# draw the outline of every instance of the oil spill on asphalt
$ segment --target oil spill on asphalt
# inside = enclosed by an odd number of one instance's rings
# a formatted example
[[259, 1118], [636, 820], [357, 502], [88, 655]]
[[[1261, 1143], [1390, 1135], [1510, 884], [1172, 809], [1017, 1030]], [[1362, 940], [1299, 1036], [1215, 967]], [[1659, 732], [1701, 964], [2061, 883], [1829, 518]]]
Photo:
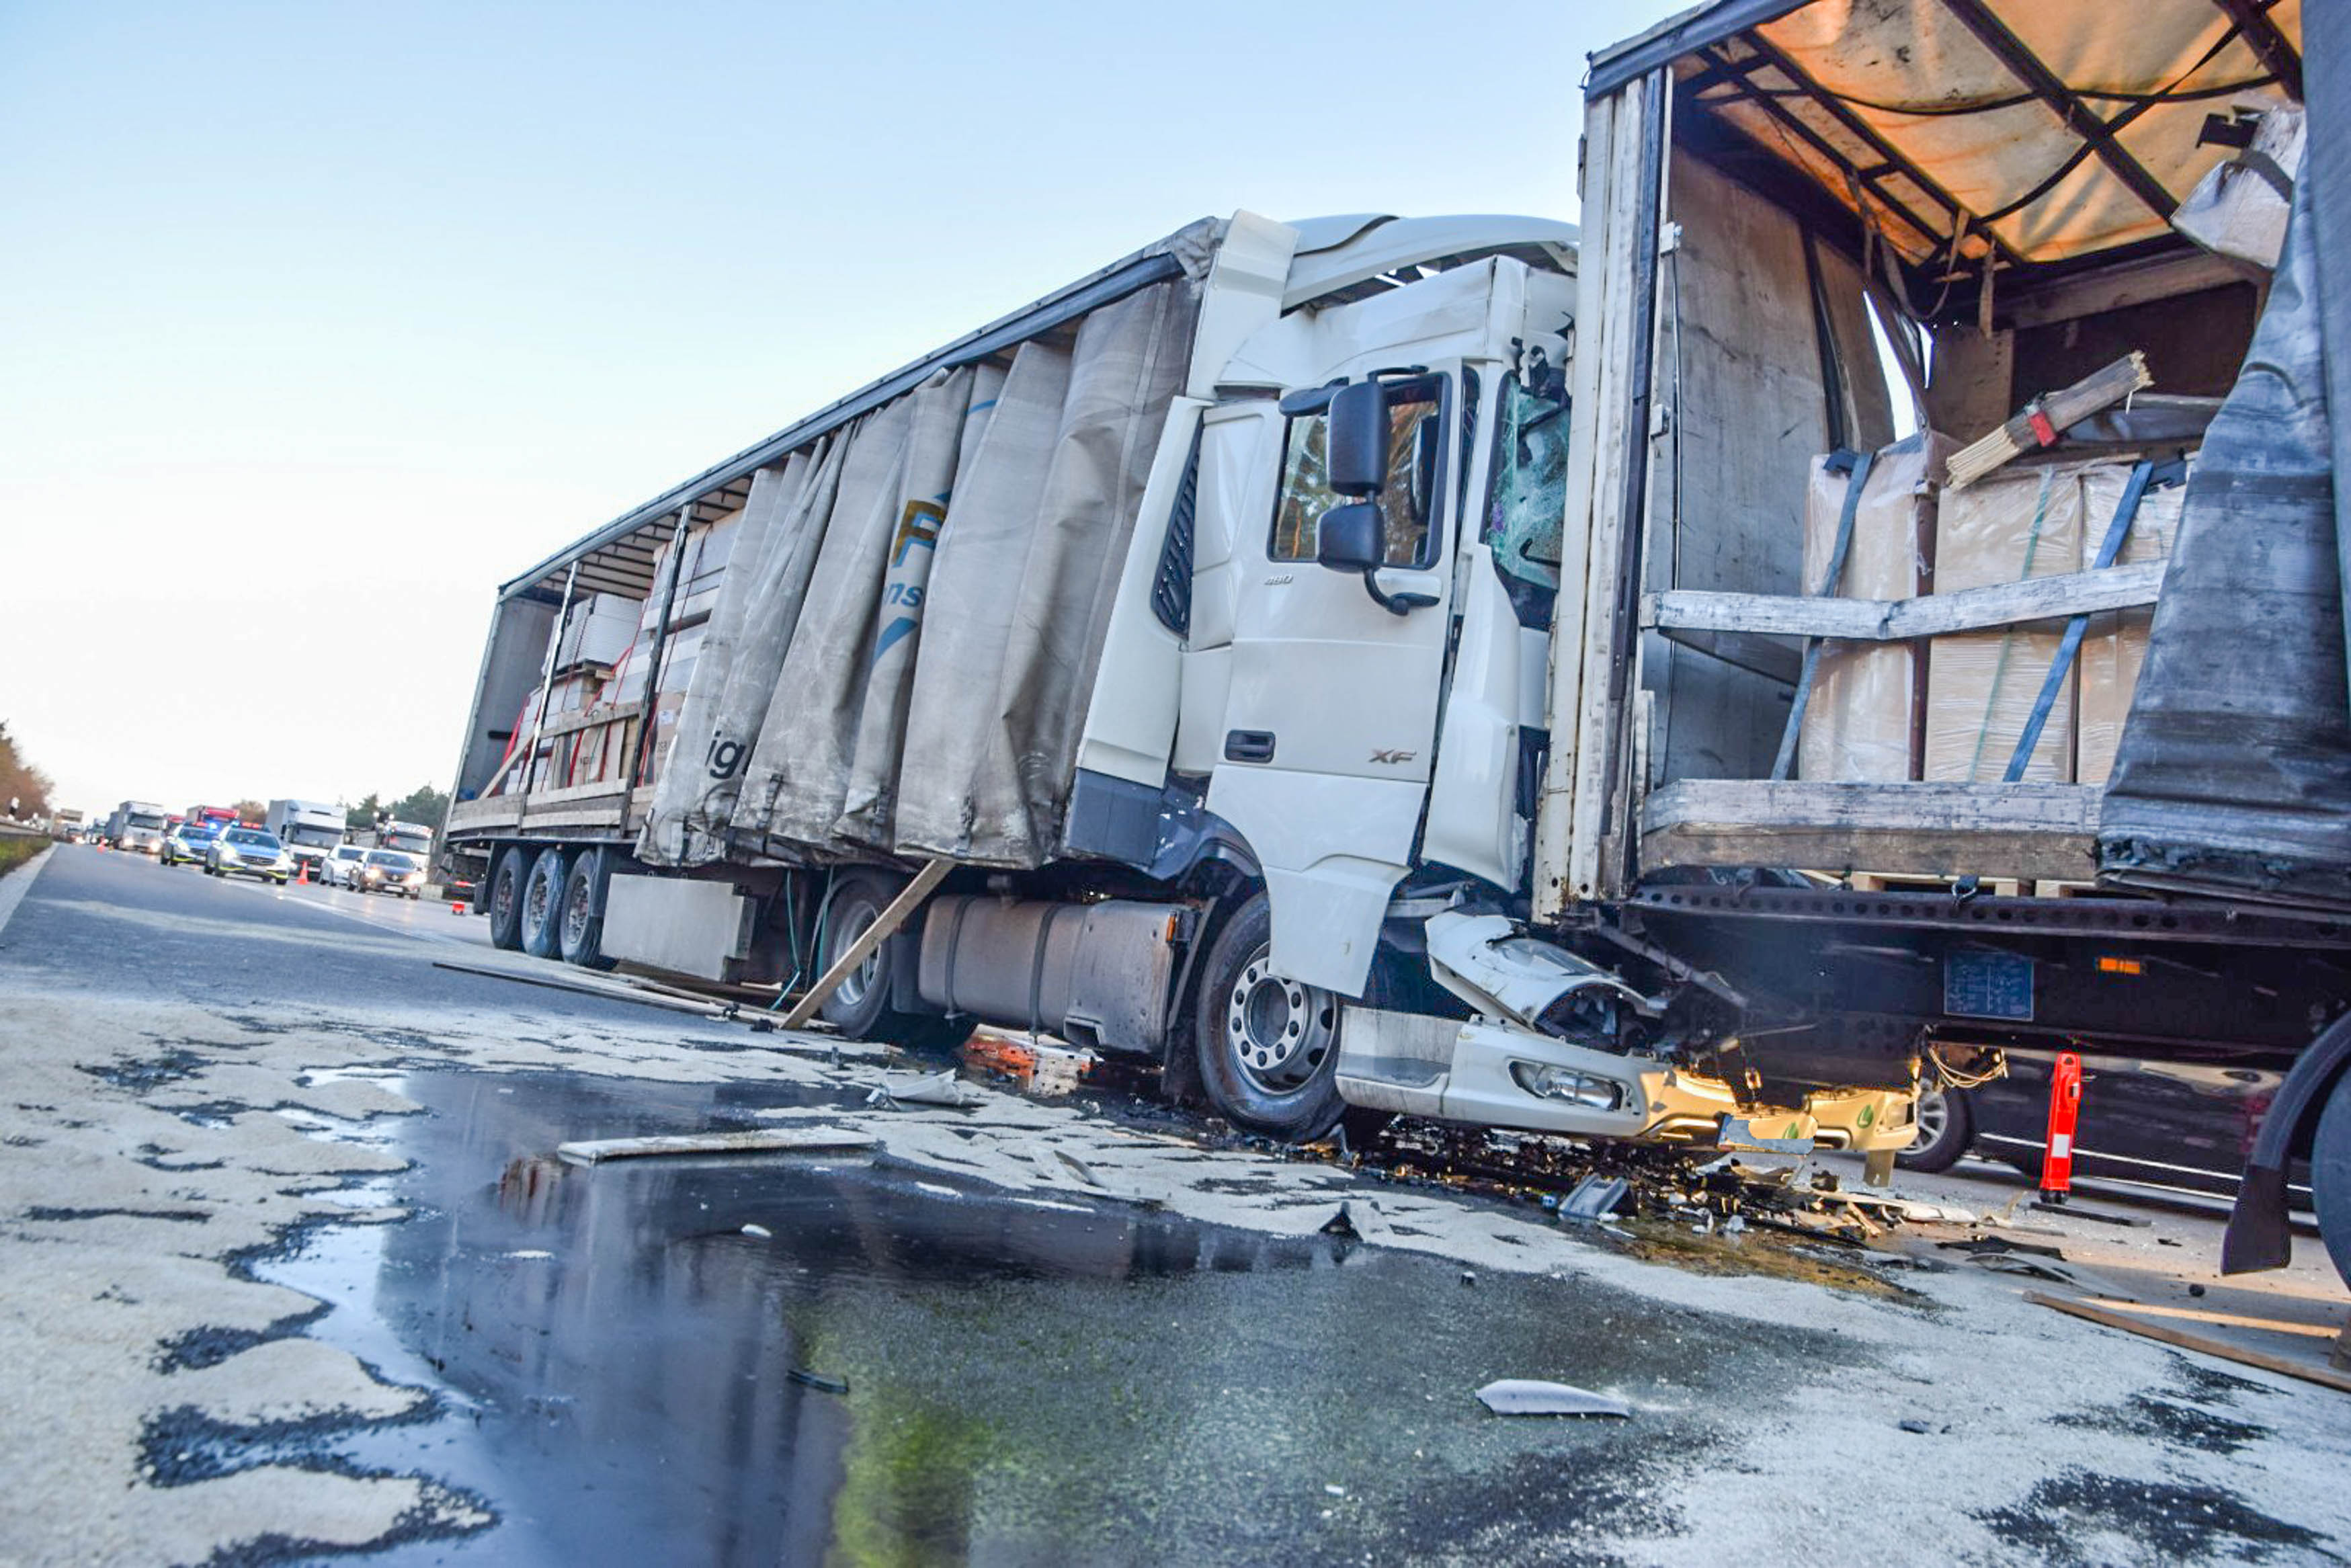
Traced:
[[[397, 1086], [431, 1111], [384, 1128], [409, 1169], [353, 1190], [352, 1199], [408, 1205], [404, 1223], [323, 1228], [255, 1272], [329, 1303], [306, 1331], [437, 1398], [432, 1420], [343, 1433], [295, 1433], [269, 1450], [284, 1463], [307, 1441], [320, 1463], [421, 1475], [485, 1500], [499, 1522], [470, 1538], [399, 1545], [376, 1559], [394, 1563], [1100, 1563], [1197, 1561], [1489, 1560], [1682, 1531], [1670, 1481], [1720, 1446], [1697, 1413], [1840, 1353], [1834, 1338], [1719, 1320], [1568, 1278], [1487, 1275], [1467, 1291], [1455, 1265], [1324, 1237], [1285, 1240], [1123, 1207], [1016, 1199], [935, 1169], [810, 1157], [565, 1166], [549, 1155], [560, 1141], [730, 1125], [789, 1097], [772, 1087], [693, 1088], [554, 1075], [412, 1075]], [[1471, 1391], [1503, 1376], [1552, 1377], [1616, 1393], [1637, 1406], [1631, 1422], [1510, 1421], [1486, 1414]]]

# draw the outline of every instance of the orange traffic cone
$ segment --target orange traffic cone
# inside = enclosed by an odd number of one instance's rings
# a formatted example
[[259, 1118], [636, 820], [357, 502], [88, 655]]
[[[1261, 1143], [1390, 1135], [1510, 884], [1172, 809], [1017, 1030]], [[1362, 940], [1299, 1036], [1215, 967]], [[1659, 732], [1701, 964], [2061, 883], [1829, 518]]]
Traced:
[[308, 885], [309, 882], [308, 873], [310, 862], [307, 858], [298, 862], [298, 885]]

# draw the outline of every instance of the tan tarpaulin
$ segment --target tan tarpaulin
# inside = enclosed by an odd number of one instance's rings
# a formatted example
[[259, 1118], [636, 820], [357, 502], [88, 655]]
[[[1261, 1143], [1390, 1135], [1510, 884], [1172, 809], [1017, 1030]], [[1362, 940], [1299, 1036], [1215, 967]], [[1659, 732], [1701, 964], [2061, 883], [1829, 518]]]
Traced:
[[[1982, 0], [1982, 10], [2101, 121], [2163, 196], [2161, 211], [1950, 6], [1928, 0], [1817, 0], [1713, 47], [1716, 59], [1687, 56], [1677, 68], [1685, 78], [1727, 66], [1729, 78], [1700, 88], [1700, 101], [1761, 146], [1807, 171], [1838, 199], [1869, 213], [1882, 236], [1911, 263], [1949, 253], [1953, 202], [1972, 217], [1959, 256], [1980, 263], [1995, 235], [2007, 258], [2031, 263], [2059, 260], [2169, 234], [2168, 210], [2232, 150], [2198, 142], [2206, 115], [2284, 97], [2250, 41], [2211, 0]], [[2302, 0], [2282, 0], [2266, 12], [2267, 21], [2298, 48]], [[1889, 168], [1871, 134], [1910, 167], [1879, 174], [1873, 191], [1847, 172]]]

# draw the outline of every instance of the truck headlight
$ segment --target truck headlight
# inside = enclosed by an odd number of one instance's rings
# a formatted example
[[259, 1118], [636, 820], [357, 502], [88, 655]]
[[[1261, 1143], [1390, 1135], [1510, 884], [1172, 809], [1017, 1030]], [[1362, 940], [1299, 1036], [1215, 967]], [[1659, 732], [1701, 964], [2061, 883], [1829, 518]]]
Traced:
[[1559, 1066], [1514, 1061], [1510, 1064], [1510, 1073], [1520, 1088], [1539, 1098], [1563, 1102], [1595, 1110], [1613, 1111], [1622, 1107], [1623, 1087], [1616, 1081]]

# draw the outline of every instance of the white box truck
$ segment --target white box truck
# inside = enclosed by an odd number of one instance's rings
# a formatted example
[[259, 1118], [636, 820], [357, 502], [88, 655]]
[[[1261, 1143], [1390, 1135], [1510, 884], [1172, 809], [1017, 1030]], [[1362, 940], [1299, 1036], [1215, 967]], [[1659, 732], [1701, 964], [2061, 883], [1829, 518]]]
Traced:
[[126, 800], [120, 803], [110, 816], [103, 833], [107, 842], [116, 849], [154, 855], [159, 854], [168, 826], [169, 814], [165, 808], [151, 802]]
[[298, 866], [315, 882], [320, 862], [346, 839], [346, 814], [340, 807], [330, 803], [286, 799], [268, 801], [264, 826], [283, 843]]
[[[2283, 1257], [2285, 1167], [2309, 1159], [2328, 1244], [2351, 1272], [2351, 721], [2310, 286], [2200, 250], [2167, 220], [2301, 85], [2299, 20], [2159, 3], [2178, 26], [2100, 26], [2096, 55], [2043, 58], [2005, 2], [1736, 4], [1702, 8], [1595, 58], [1585, 107], [1583, 229], [1512, 218], [1206, 220], [898, 371], [601, 528], [501, 587], [462, 749], [445, 848], [482, 874], [494, 939], [541, 955], [799, 987], [841, 968], [823, 1015], [856, 1036], [936, 1041], [987, 1020], [1155, 1058], [1237, 1124], [1281, 1136], [1320, 1134], [1349, 1105], [1566, 1134], [1709, 1145], [1777, 1135], [1890, 1155], [1919, 1079], [1995, 1070], [2005, 1045], [2292, 1066], [2249, 1169], [2231, 1266]], [[2154, 390], [2055, 427], [2038, 399], [2137, 349]], [[1950, 485], [1949, 455], [2031, 405], [2013, 476]], [[640, 605], [635, 640], [611, 664], [581, 662], [568, 626], [619, 599]], [[2209, 138], [2193, 72], [2227, 76], [2255, 101]], [[2130, 82], [2135, 151], [2100, 133], [2091, 98]], [[2037, 491], [2021, 561], [2001, 505]]]

